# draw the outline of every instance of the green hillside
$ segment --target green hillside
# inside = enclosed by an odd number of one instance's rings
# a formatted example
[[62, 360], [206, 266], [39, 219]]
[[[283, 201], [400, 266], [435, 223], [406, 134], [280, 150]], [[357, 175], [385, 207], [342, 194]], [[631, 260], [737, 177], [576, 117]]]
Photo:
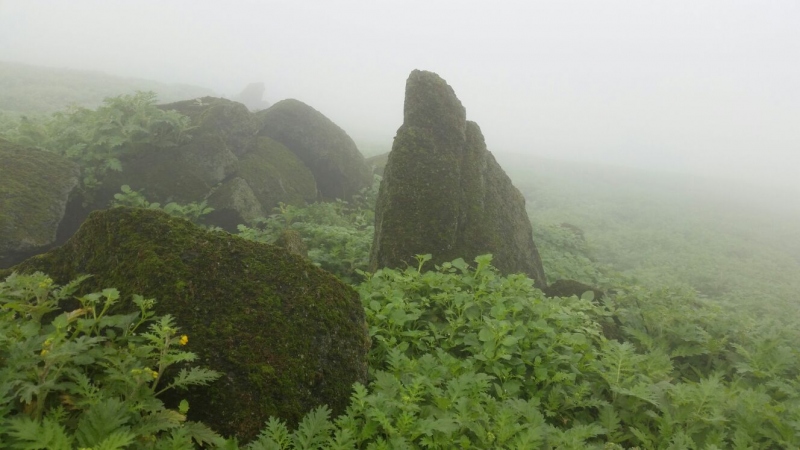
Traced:
[[[346, 413], [332, 418], [329, 406], [319, 405], [295, 427], [275, 417], [266, 422], [257, 440], [245, 445], [191, 421], [191, 404], [167, 405], [156, 398], [164, 389], [212, 383], [221, 373], [197, 367], [177, 375], [165, 369], [179, 361], [191, 361], [194, 336], [182, 335], [172, 317], [152, 317], [152, 301], [133, 297], [141, 312], [119, 316], [112, 305], [137, 293], [112, 289], [77, 297], [81, 308], [72, 310], [80, 279], [60, 289], [44, 274], [13, 275], [0, 269], [0, 442], [10, 448], [193, 448], [302, 449], [655, 449], [800, 449], [800, 301], [800, 214], [794, 193], [678, 175], [500, 154], [497, 158], [525, 197], [548, 280], [571, 279], [601, 288], [606, 295], [548, 296], [524, 275], [503, 276], [493, 268], [491, 254], [432, 265], [430, 255], [419, 255], [413, 267], [365, 272], [375, 224], [374, 206], [380, 180], [351, 200], [280, 206], [270, 216], [238, 229], [237, 237], [276, 245], [289, 234], [311, 261], [353, 286], [359, 292], [371, 340], [368, 383], [354, 385]], [[210, 210], [202, 204], [160, 206], [145, 199], [147, 191], [124, 190], [115, 197], [118, 205], [157, 208], [196, 221]], [[89, 138], [68, 155], [86, 170], [112, 150], [103, 133], [77, 133]], [[36, 128], [24, 123], [5, 136], [41, 148], [63, 136], [58, 127]], [[97, 126], [87, 113], [73, 117], [72, 128]], [[163, 116], [158, 108], [143, 108], [138, 120]], [[112, 99], [112, 106], [123, 108], [137, 97]], [[220, 239], [237, 239], [220, 230], [208, 230]], [[269, 373], [248, 373], [259, 382]], [[139, 138], [158, 138], [146, 129]]]
[[23, 114], [50, 113], [61, 110], [72, 104], [88, 107], [97, 107], [104, 98], [141, 91], [152, 91], [157, 93], [160, 102], [167, 103], [214, 94], [210, 89], [187, 85], [166, 84], [148, 80], [115, 76], [97, 72], [40, 67], [0, 61], [0, 112]]
[[[758, 310], [771, 309], [784, 313], [786, 308], [797, 314], [799, 302], [795, 298], [800, 289], [800, 206], [793, 199], [800, 194], [689, 176], [529, 157], [501, 155], [499, 160], [528, 200], [527, 206], [535, 229], [542, 230], [563, 223], [575, 225], [584, 231], [588, 248], [598, 263], [607, 265], [651, 287], [682, 286], [694, 289], [702, 296]], [[551, 273], [561, 271], [550, 258]], [[540, 240], [547, 238], [540, 232]]]

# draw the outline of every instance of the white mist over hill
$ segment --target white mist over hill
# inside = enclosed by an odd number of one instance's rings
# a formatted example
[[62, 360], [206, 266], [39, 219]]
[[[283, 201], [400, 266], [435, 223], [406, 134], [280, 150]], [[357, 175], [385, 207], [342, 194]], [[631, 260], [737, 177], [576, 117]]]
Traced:
[[250, 82], [264, 81], [269, 102], [291, 97], [307, 102], [344, 128], [357, 142], [373, 142], [388, 147], [402, 119], [404, 81], [414, 68], [436, 71], [451, 84], [467, 109], [468, 118], [481, 125], [490, 150], [700, 174], [758, 184], [800, 189], [796, 174], [800, 163], [800, 4], [793, 1], [746, 2], [712, 1], [637, 2], [576, 0], [568, 2], [509, 1], [498, 4], [443, 1], [333, 2], [222, 2], [194, 0], [111, 2], [100, 0], [42, 1], [0, 0], [0, 60], [104, 72], [208, 87], [232, 97]]

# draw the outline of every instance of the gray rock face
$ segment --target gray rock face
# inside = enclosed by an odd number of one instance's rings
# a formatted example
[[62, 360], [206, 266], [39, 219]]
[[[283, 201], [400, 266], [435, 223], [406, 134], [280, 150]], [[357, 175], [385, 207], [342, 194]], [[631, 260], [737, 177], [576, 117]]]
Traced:
[[404, 121], [397, 134], [385, 168], [376, 208], [375, 236], [371, 254], [371, 271], [383, 267], [402, 267], [413, 262], [413, 255], [431, 253], [436, 264], [462, 257], [468, 261], [481, 254], [493, 253], [493, 264], [504, 273], [526, 273], [540, 287], [546, 286], [542, 263], [532, 237], [532, 228], [525, 209], [525, 200], [487, 149], [484, 139], [477, 124], [466, 121], [466, 111], [450, 86], [435, 73], [415, 70], [411, 73], [406, 86]]
[[257, 113], [262, 123], [261, 135], [269, 137], [283, 144], [303, 161], [313, 174], [321, 197], [327, 200], [348, 199], [361, 189], [370, 185], [372, 181], [371, 169], [351, 138], [343, 130], [322, 114], [313, 108], [297, 100], [288, 99], [278, 102], [266, 110]]
[[35, 149], [27, 148], [0, 139], [0, 267], [8, 267], [32, 255], [46, 250], [56, 243], [57, 233], [62, 220], [71, 191], [78, 185], [79, 168], [73, 163], [58, 155]]
[[252, 111], [259, 111], [267, 108], [271, 105], [264, 98], [264, 94], [266, 89], [264, 82], [255, 82], [247, 85], [244, 90], [232, 99], [243, 104]]

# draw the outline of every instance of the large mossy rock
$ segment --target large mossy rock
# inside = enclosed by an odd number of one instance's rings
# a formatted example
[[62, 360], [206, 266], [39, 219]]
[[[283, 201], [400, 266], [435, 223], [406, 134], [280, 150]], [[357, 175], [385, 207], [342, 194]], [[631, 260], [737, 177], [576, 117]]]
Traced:
[[541, 260], [532, 237], [532, 228], [525, 209], [525, 200], [488, 150], [479, 128], [475, 123], [466, 121], [466, 111], [450, 86], [435, 73], [414, 70], [407, 81], [403, 124], [398, 131], [385, 168], [376, 206], [375, 235], [371, 255], [371, 271], [383, 267], [401, 267], [413, 263], [415, 254], [431, 254], [437, 264], [461, 257], [468, 261], [485, 252], [493, 254], [493, 263], [502, 273], [526, 273], [540, 287], [546, 286]]
[[313, 174], [321, 197], [326, 200], [347, 199], [372, 183], [371, 168], [347, 133], [318, 111], [302, 102], [292, 99], [286, 99], [279, 102], [267, 109], [258, 113], [262, 126], [260, 134], [271, 138], [283, 144], [303, 161]]
[[46, 250], [56, 243], [57, 235], [71, 193], [78, 183], [79, 169], [75, 164], [58, 155], [35, 149], [23, 147], [4, 140], [0, 139], [0, 267], [8, 267], [32, 255]]
[[[242, 104], [225, 99], [206, 97], [159, 106], [164, 109], [175, 110], [191, 119], [191, 138], [187, 143], [174, 147], [160, 149], [141, 147], [129, 152], [123, 159], [123, 172], [109, 172], [99, 190], [94, 197], [91, 209], [105, 208], [123, 184], [142, 191], [149, 201], [164, 204], [169, 202], [188, 203], [208, 200], [219, 212], [211, 218], [212, 224], [230, 228], [227, 223], [240, 219], [247, 223], [258, 213], [267, 214], [280, 203], [299, 204], [317, 199], [317, 190], [314, 176], [304, 162], [283, 145], [258, 134], [262, 122]], [[259, 202], [258, 208], [250, 201], [254, 197]], [[219, 218], [221, 223], [213, 223], [214, 218]]]
[[193, 135], [198, 136], [209, 134], [222, 137], [227, 148], [238, 157], [247, 151], [253, 136], [257, 134], [261, 125], [259, 120], [241, 103], [225, 99], [212, 97], [204, 97], [202, 98], [161, 105], [160, 108], [166, 110], [174, 110], [191, 118], [193, 126], [198, 127], [193, 131]]
[[172, 314], [190, 342], [188, 349], [199, 354], [198, 364], [223, 372], [222, 378], [209, 387], [188, 392], [190, 419], [203, 421], [219, 432], [246, 440], [253, 438], [272, 414], [295, 424], [308, 411], [321, 404], [329, 404], [335, 415], [342, 413], [348, 404], [353, 382], [366, 383], [369, 341], [363, 308], [356, 291], [305, 259], [278, 247], [249, 241], [220, 232], [209, 232], [159, 211], [122, 208], [93, 212], [77, 233], [64, 246], [27, 260], [13, 269], [22, 272], [43, 271], [62, 284], [81, 274], [93, 274], [81, 287], [84, 292], [113, 286], [126, 294], [139, 293], [148, 298], [157, 298], [156, 313]]
[[241, 157], [237, 175], [248, 182], [256, 196], [267, 213], [280, 203], [294, 204], [298, 205], [315, 201], [317, 194], [317, 188], [314, 176], [307, 166], [288, 149], [282, 144], [267, 137], [259, 136], [254, 139], [251, 149]]

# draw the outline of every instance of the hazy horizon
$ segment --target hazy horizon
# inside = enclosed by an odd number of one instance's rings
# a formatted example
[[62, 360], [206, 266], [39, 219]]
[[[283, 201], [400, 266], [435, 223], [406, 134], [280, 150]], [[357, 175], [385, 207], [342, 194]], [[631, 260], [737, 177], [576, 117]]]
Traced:
[[389, 146], [401, 121], [405, 81], [411, 69], [433, 70], [449, 82], [467, 110], [467, 117], [481, 125], [490, 151], [643, 168], [732, 179], [767, 186], [800, 188], [795, 172], [800, 165], [800, 17], [800, 4], [784, 0], [753, 3], [721, 1], [698, 2], [508, 2], [492, 7], [453, 1], [321, 2], [218, 2], [177, 0], [171, 2], [78, 0], [73, 2], [0, 0], [0, 61], [84, 70], [206, 87], [230, 98], [251, 82], [264, 81], [268, 102], [295, 97], [325, 114], [358, 141]]

